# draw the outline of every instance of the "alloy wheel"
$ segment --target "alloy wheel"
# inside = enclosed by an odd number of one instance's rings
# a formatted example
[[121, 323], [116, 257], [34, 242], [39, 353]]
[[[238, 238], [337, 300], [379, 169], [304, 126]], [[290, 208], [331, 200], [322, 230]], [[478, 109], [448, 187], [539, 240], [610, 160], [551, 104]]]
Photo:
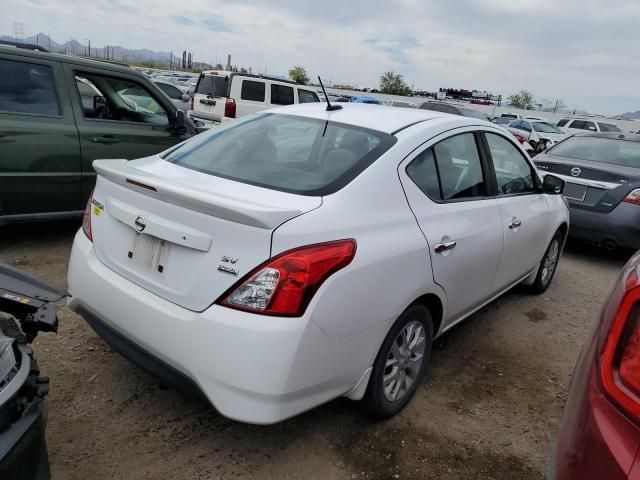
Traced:
[[418, 378], [424, 359], [426, 345], [424, 327], [420, 322], [415, 320], [406, 324], [398, 334], [390, 348], [383, 372], [383, 387], [385, 398], [389, 401], [393, 402], [402, 398]]

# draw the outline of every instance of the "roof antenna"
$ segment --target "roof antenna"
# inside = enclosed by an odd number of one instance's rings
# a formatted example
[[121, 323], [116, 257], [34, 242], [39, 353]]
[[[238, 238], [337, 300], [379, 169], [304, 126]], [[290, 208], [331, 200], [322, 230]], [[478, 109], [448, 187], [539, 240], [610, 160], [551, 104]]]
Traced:
[[331, 105], [329, 98], [327, 94], [324, 86], [320, 77], [318, 75], [318, 79], [323, 92], [327, 103], [327, 106], [326, 111], [334, 111], [342, 109], [342, 105]]

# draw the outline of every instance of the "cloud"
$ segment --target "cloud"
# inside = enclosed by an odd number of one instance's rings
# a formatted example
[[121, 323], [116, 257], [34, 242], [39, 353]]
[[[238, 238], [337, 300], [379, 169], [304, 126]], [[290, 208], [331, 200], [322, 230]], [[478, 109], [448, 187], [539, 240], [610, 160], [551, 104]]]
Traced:
[[0, 18], [0, 34], [12, 34], [12, 22], [24, 22], [26, 36], [39, 32], [48, 33], [59, 42], [74, 38], [91, 38], [93, 45], [119, 44], [131, 48], [146, 48], [156, 50], [192, 51], [196, 60], [212, 63], [231, 54], [233, 63], [271, 74], [285, 74], [294, 63], [305, 66], [312, 78], [319, 74], [335, 83], [350, 83], [374, 87], [384, 71], [395, 70], [420, 89], [434, 90], [445, 86], [480, 89], [508, 95], [522, 88], [530, 89], [538, 98], [563, 98], [568, 105], [608, 113], [640, 109], [640, 96], [637, 92], [637, 80], [640, 76], [640, 36], [637, 32], [640, 21], [640, 2], [633, 0], [610, 1], [604, 9], [600, 0], [520, 0], [516, 2], [500, 0], [350, 0], [325, 0], [320, 3], [301, 0], [237, 0], [233, 2], [217, 0], [191, 0], [183, 4], [168, 0], [140, 0], [127, 9], [106, 0], [96, 0], [89, 9], [82, 0], [43, 0], [36, 6], [32, 0], [17, 0], [12, 3], [11, 15]]

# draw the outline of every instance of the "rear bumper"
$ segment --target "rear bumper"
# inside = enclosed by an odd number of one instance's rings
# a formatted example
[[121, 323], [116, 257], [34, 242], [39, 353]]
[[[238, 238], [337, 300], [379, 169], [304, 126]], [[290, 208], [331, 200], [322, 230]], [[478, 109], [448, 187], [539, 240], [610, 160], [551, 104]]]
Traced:
[[275, 318], [246, 313], [215, 305], [202, 312], [193, 312], [170, 302], [138, 286], [106, 267], [95, 256], [92, 244], [80, 230], [76, 236], [69, 264], [68, 279], [71, 309], [84, 316], [101, 337], [130, 359], [169, 381], [200, 390], [222, 415], [245, 422], [264, 424], [280, 421], [346, 393], [353, 389], [371, 362], [368, 354], [359, 354], [346, 339], [327, 337], [307, 316], [300, 318]]
[[640, 206], [622, 202], [609, 213], [599, 213], [570, 207], [570, 218], [571, 222], [570, 235], [599, 243], [608, 240], [613, 240], [617, 245], [634, 249], [640, 249]]

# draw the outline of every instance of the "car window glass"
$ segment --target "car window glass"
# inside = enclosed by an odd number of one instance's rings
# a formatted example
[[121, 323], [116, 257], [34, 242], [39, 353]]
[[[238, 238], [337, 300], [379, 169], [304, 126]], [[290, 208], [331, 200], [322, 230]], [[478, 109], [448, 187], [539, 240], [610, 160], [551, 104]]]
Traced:
[[486, 133], [486, 136], [494, 167], [499, 195], [517, 194], [531, 192], [535, 192], [532, 167], [515, 145], [505, 138], [496, 134]]
[[199, 79], [197, 84], [195, 93], [215, 97], [222, 97], [226, 96], [227, 86], [227, 77], [212, 75], [202, 75]]
[[406, 168], [406, 173], [421, 190], [430, 198], [436, 200], [442, 200], [439, 184], [438, 177], [433, 150], [429, 148], [417, 156]]
[[443, 200], [448, 200], [486, 196], [486, 189], [479, 155], [473, 133], [465, 133], [450, 138], [440, 142], [434, 146], [434, 151]]
[[569, 121], [568, 119], [562, 119], [556, 123], [558, 127], [562, 127], [566, 125]]
[[278, 105], [289, 105], [294, 103], [294, 92], [292, 87], [285, 86], [276, 84], [271, 84], [271, 104]]
[[623, 130], [616, 126], [617, 125], [611, 124], [598, 122], [598, 126], [600, 127], [600, 131], [603, 132], [623, 132]]
[[169, 121], [167, 112], [146, 88], [129, 80], [92, 74], [79, 73], [75, 75], [78, 96], [80, 96], [84, 117], [89, 119], [118, 121], [159, 125], [168, 125]]
[[319, 99], [317, 95], [313, 92], [307, 90], [299, 89], [298, 91], [299, 103], [310, 103], [319, 102]]
[[613, 138], [602, 138], [587, 136], [583, 137], [572, 137], [558, 144], [549, 150], [549, 154], [556, 156], [569, 158], [589, 160], [594, 162], [605, 163], [636, 168], [640, 168], [640, 142], [636, 142]]
[[0, 112], [4, 112], [56, 116], [61, 114], [55, 87], [54, 77], [52, 69], [48, 66], [0, 59]]
[[156, 83], [157, 86], [172, 99], [176, 99], [181, 100], [182, 98], [182, 91], [175, 87], [174, 86], [163, 83]]
[[263, 102], [265, 101], [265, 82], [259, 82], [247, 80], [242, 81], [241, 95], [241, 99], [245, 100]]

